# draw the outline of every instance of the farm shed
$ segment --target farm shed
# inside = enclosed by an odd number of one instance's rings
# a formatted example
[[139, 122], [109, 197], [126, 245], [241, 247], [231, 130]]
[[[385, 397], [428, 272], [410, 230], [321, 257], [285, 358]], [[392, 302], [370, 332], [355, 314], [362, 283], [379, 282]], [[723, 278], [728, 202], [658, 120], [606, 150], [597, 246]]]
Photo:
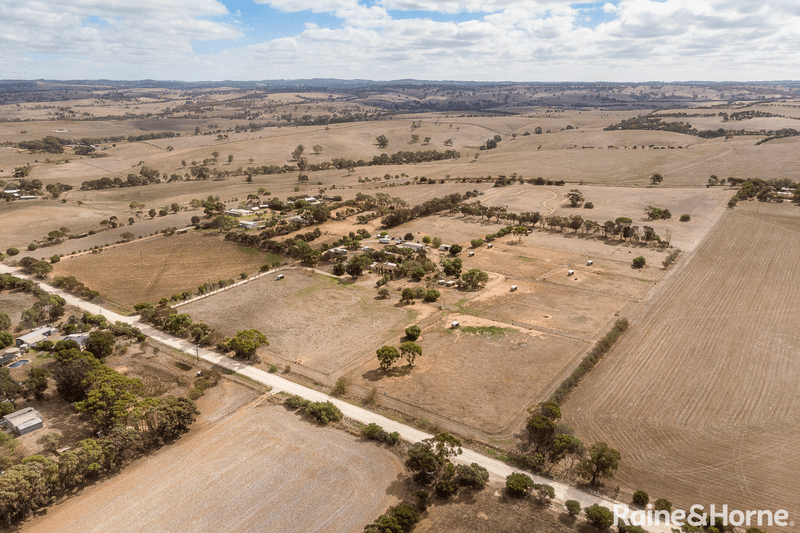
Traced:
[[32, 331], [25, 335], [18, 337], [15, 342], [17, 347], [25, 345], [31, 346], [51, 335], [58, 332], [57, 328], [54, 328], [49, 326], [45, 326]]
[[397, 263], [386, 262], [385, 263], [377, 264], [374, 269], [375, 270], [380, 273], [394, 273], [397, 268]]
[[294, 216], [289, 219], [291, 223], [292, 222], [295, 222], [304, 224], [307, 223], [306, 219], [300, 216]]
[[254, 229], [258, 228], [258, 222], [256, 221], [240, 221], [238, 226], [247, 229]]
[[407, 242], [402, 245], [403, 248], [408, 248], [414, 250], [418, 252], [427, 250], [426, 249], [426, 244], [424, 243], [415, 243]]
[[284, 278], [284, 274], [278, 274], [276, 279], [279, 280], [283, 280]]
[[588, 260], [587, 263], [588, 266], [591, 266], [593, 264], [593, 260]]
[[82, 350], [88, 341], [89, 337], [88, 333], [74, 333], [76, 334], [71, 334], [64, 337], [64, 340], [72, 340], [78, 343]]
[[439, 251], [448, 252], [450, 251], [451, 247], [450, 245], [441, 244], [439, 248]]
[[384, 237], [379, 239], [379, 243], [382, 244], [391, 244], [391, 239]]
[[32, 407], [27, 407], [13, 413], [8, 414], [0, 420], [1, 423], [19, 435], [23, 435], [30, 432], [43, 427], [43, 422], [42, 415]]
[[488, 243], [490, 244], [487, 244], [487, 248], [493, 248], [493, 244], [492, 243]]
[[454, 287], [456, 283], [455, 281], [451, 280], [450, 281], [446, 281], [445, 285], [448, 287]]
[[333, 248], [329, 249], [330, 252], [339, 255], [346, 255], [347, 253], [347, 249], [338, 247], [337, 248]]

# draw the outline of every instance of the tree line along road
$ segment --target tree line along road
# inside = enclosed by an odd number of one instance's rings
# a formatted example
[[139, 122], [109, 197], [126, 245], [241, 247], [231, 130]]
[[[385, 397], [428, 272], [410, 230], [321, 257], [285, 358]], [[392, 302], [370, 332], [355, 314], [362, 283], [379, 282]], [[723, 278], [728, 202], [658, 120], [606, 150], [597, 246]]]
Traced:
[[[338, 407], [346, 417], [364, 424], [376, 423], [389, 433], [396, 431], [407, 442], [417, 442], [434, 436], [381, 415], [296, 383], [207, 349], [198, 349], [194, 343], [178, 338], [139, 321], [138, 318], [121, 315], [81, 299], [35, 279], [44, 291], [62, 296], [67, 303], [92, 314], [100, 314], [110, 321], [120, 321], [137, 327], [147, 336], [165, 345], [242, 375], [272, 388], [273, 392], [283, 392], [299, 396], [313, 402], [329, 401]], [[613, 510], [615, 505], [629, 510], [627, 505], [591, 494], [562, 483], [528, 473], [536, 483], [551, 485], [555, 491], [555, 501], [563, 507], [565, 500], [577, 500], [583, 509], [596, 503]], [[490, 475], [490, 482], [497, 486], [503, 486], [508, 475], [519, 471], [503, 462], [486, 456], [468, 448], [463, 448], [463, 453], [455, 458], [455, 462], [467, 465], [477, 463], [486, 468]], [[671, 533], [672, 527], [663, 524], [659, 526], [645, 526], [650, 533]], [[30, 278], [11, 267], [0, 264], [0, 273], [8, 273], [23, 278]]]

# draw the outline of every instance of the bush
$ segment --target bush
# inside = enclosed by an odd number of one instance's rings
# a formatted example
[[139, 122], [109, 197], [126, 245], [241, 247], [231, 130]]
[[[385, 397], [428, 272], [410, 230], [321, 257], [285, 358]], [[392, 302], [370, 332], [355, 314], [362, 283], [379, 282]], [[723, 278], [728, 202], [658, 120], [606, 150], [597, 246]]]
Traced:
[[633, 267], [636, 268], [643, 268], [646, 264], [646, 260], [643, 256], [639, 256], [635, 258], [634, 258], [632, 262]]
[[278, 372], [278, 370], [277, 366], [273, 364], [274, 365], [271, 365], [269, 369], [269, 373], [273, 373], [273, 374]]
[[411, 325], [405, 329], [405, 333], [406, 337], [412, 341], [416, 341], [420, 337], [421, 333], [421, 328], [416, 325]]
[[587, 209], [593, 209], [594, 207], [593, 203], [591, 202], [587, 202], [584, 204], [584, 208]]
[[679, 220], [682, 222], [687, 222], [691, 220], [691, 216], [688, 214], [682, 214]]
[[6, 249], [6, 254], [10, 256], [15, 256], [19, 254], [20, 253], [19, 249], [13, 247]]
[[643, 507], [647, 506], [649, 502], [649, 496], [647, 492], [639, 490], [634, 493], [632, 498], [632, 502], [636, 505]]
[[292, 409], [304, 408], [310, 404], [311, 402], [299, 396], [293, 395], [287, 398], [284, 403]]
[[429, 302], [436, 302], [441, 295], [441, 294], [438, 290], [434, 289], [431, 289], [427, 290], [424, 297], [424, 301]]
[[338, 378], [331, 392], [332, 395], [337, 396], [342, 396], [347, 393], [348, 386], [349, 384], [347, 378], [343, 376], [343, 377]]
[[478, 238], [476, 239], [472, 239], [470, 242], [471, 246], [476, 248], [479, 247], [484, 244], [484, 241], [482, 239]]
[[672, 505], [670, 501], [664, 498], [660, 498], [655, 501], [653, 505], [654, 510], [659, 511], [666, 511], [671, 514], [672, 510]]
[[506, 489], [509, 495], [513, 497], [519, 498], [527, 496], [534, 485], [533, 480], [528, 475], [520, 473], [513, 473], [506, 477]]
[[60, 257], [58, 254], [54, 254], [50, 259], [51, 264], [54, 264], [59, 262], [60, 261]]
[[600, 529], [606, 529], [613, 524], [613, 513], [608, 508], [595, 504], [585, 509], [584, 511], [587, 518], [591, 523]]
[[362, 436], [368, 439], [373, 440], [385, 441], [389, 434], [380, 426], [374, 423], [370, 423], [362, 429]]
[[568, 512], [570, 516], [575, 516], [579, 514], [581, 507], [579, 502], [575, 500], [567, 500], [565, 503]]
[[334, 404], [329, 401], [324, 402], [314, 402], [306, 406], [305, 411], [314, 418], [321, 424], [327, 424], [331, 422], [338, 422], [343, 418], [343, 414]]
[[436, 486], [435, 489], [437, 495], [443, 498], [448, 498], [456, 494], [458, 490], [458, 487], [455, 482], [447, 480], [439, 482]]
[[35, 243], [30, 243], [27, 248], [30, 251], [35, 251], [38, 247], [39, 246]]

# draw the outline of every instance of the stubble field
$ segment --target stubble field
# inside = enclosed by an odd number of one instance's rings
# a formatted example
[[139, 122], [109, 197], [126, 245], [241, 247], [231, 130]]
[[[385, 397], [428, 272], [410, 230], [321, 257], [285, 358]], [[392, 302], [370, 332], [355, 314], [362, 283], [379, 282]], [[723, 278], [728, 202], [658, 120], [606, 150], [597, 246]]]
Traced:
[[130, 310], [137, 302], [156, 302], [161, 298], [188, 290], [195, 292], [198, 286], [204, 283], [238, 278], [240, 273], [255, 274], [264, 263], [273, 261], [276, 257], [254, 249], [242, 247], [224, 241], [219, 233], [191, 231], [185, 234], [178, 234], [168, 237], [157, 237], [109, 248], [98, 254], [89, 254], [64, 259], [55, 265], [53, 275], [72, 275], [92, 289], [99, 291], [106, 301], [124, 310]]
[[391, 505], [397, 504], [403, 490], [395, 481], [404, 468], [394, 453], [335, 429], [315, 426], [278, 406], [249, 405], [161, 450], [157, 453], [128, 467], [119, 475], [103, 481], [48, 509], [47, 513], [24, 524], [22, 531], [45, 533], [94, 532], [201, 532], [205, 531], [299, 533], [319, 532], [344, 533], [360, 530]]
[[614, 482], [633, 490], [647, 490], [652, 497], [665, 497], [684, 509], [694, 504], [726, 504], [733, 509], [787, 509], [790, 516], [797, 516], [800, 486], [796, 473], [800, 468], [800, 453], [797, 446], [800, 410], [796, 387], [800, 374], [800, 343], [795, 322], [799, 300], [797, 251], [800, 244], [800, 217], [795, 206], [765, 206], [769, 214], [754, 212], [762, 206], [744, 203], [728, 214], [682, 270], [668, 280], [641, 317], [632, 316], [632, 327], [616, 347], [581, 384], [564, 406], [565, 418], [585, 441], [605, 440], [622, 452], [622, 464]]
[[178, 311], [189, 313], [195, 321], [204, 322], [232, 337], [238, 330], [254, 328], [261, 330], [269, 339], [270, 345], [259, 350], [263, 358], [280, 364], [294, 363], [325, 375], [330, 375], [364, 357], [374, 357], [374, 351], [384, 343], [403, 335], [402, 331], [413, 319], [416, 313], [394, 305], [396, 301], [378, 300], [374, 290], [344, 283], [330, 277], [309, 273], [302, 268], [282, 269], [286, 279], [278, 281], [275, 276], [266, 276], [226, 291], [181, 307]]

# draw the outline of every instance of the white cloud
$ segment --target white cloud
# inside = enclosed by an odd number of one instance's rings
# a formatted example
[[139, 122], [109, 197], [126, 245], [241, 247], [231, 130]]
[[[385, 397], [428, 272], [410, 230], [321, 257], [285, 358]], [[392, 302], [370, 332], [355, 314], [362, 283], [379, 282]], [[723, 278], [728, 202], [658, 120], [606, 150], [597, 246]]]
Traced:
[[[73, 0], [65, 7], [55, 0], [24, 1], [0, 0], [0, 48], [5, 51], [7, 77], [143, 77], [201, 79], [244, 79], [326, 77], [390, 79], [401, 78], [504, 80], [595, 80], [598, 72], [613, 74], [616, 80], [757, 79], [789, 79], [800, 70], [800, 4], [794, 0], [755, 2], [748, 0], [622, 0], [616, 3], [597, 3], [591, 8], [564, 0], [440, 0], [379, 0], [371, 6], [364, 0], [253, 0], [286, 13], [310, 12], [332, 14], [341, 22], [330, 28], [315, 18], [289, 37], [246, 43], [211, 54], [197, 55], [192, 50], [193, 41], [237, 39], [253, 29], [240, 13], [234, 18], [218, 0], [142, 0], [131, 6], [117, 0]], [[470, 21], [440, 20], [450, 13], [474, 13]], [[586, 28], [590, 13], [605, 13], [604, 22]], [[58, 54], [62, 68], [46, 61], [50, 54]], [[47, 69], [59, 68], [60, 76], [46, 75]], [[43, 64], [37, 54], [47, 54]]]

